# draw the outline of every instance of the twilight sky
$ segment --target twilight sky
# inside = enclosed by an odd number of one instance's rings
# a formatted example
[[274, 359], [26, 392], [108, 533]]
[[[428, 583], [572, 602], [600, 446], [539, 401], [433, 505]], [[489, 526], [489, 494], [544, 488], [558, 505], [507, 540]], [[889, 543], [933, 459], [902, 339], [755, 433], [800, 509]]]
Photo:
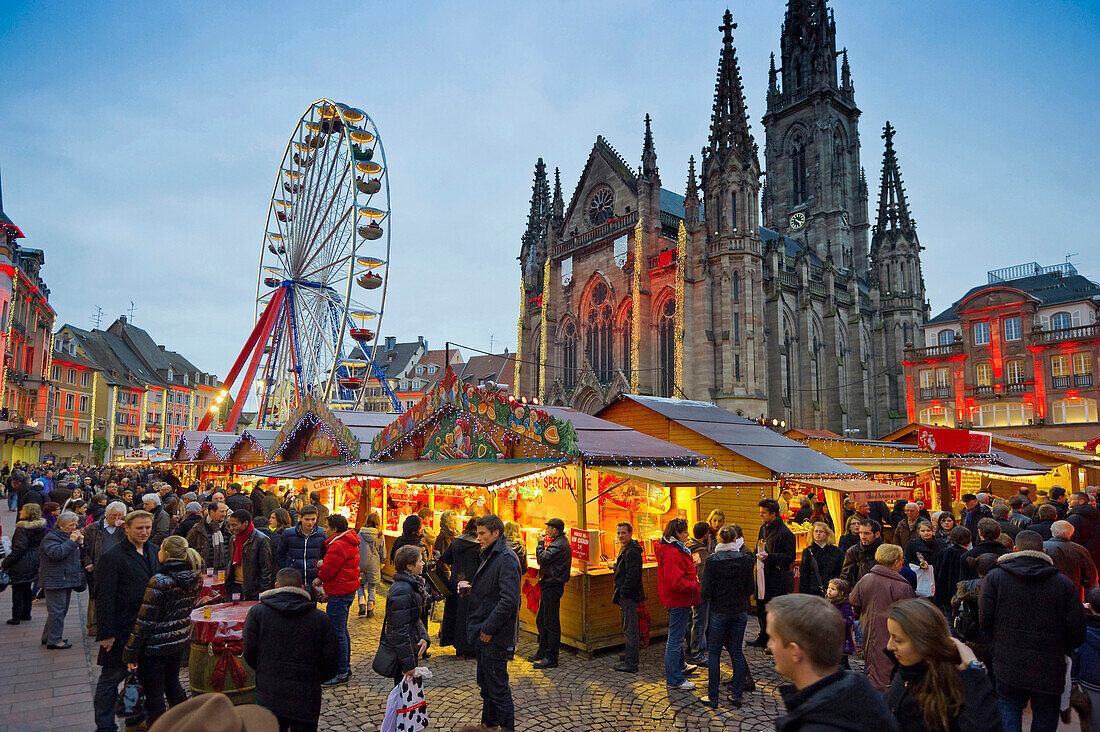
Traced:
[[[597, 134], [603, 134], [633, 166], [639, 164], [644, 114], [651, 113], [663, 186], [682, 193], [688, 160], [707, 140], [724, 2], [551, 2], [99, 3], [2, 1], [0, 5], [0, 154], [5, 210], [46, 258], [44, 274], [60, 322], [90, 329], [96, 305], [104, 309], [104, 327], [134, 304], [134, 322], [202, 368], [224, 377], [253, 324], [256, 271], [272, 185], [286, 143], [301, 113], [323, 95], [367, 110], [380, 127], [390, 167], [393, 204], [391, 284], [383, 331], [408, 341], [422, 334], [437, 348], [447, 339], [479, 348], [515, 348], [519, 252], [536, 158], [561, 168], [566, 196], [570, 195]], [[881, 128], [888, 118], [898, 130], [895, 144], [924, 254], [924, 273], [934, 315], [997, 267], [1035, 260], [1047, 265], [1071, 259], [1084, 275], [1100, 278], [1100, 251], [1092, 222], [1100, 192], [1095, 126], [1100, 106], [1093, 51], [1100, 43], [1100, 4], [1094, 2], [886, 3], [873, 0], [833, 0], [839, 46], [849, 49], [874, 216], [882, 151]], [[777, 51], [785, 2], [760, 0], [733, 5], [736, 44], [755, 138], [764, 152], [762, 127], [769, 52]]]

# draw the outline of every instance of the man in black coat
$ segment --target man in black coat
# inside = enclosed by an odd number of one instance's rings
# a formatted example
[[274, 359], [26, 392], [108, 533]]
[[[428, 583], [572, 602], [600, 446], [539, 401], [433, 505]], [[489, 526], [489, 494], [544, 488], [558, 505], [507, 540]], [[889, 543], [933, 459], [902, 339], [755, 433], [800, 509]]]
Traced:
[[531, 659], [536, 669], [557, 668], [559, 659], [561, 628], [560, 623], [560, 602], [571, 573], [571, 546], [565, 534], [565, 524], [560, 518], [551, 518], [546, 523], [544, 538], [536, 547], [540, 593], [538, 610], [536, 615], [539, 643], [536, 653]]
[[241, 485], [237, 483], [230, 483], [227, 487], [227, 494], [225, 502], [228, 508], [230, 513], [240, 510], [248, 511], [251, 517], [253, 510], [253, 504], [249, 497], [243, 493]]
[[1012, 538], [1014, 543], [1016, 535], [1023, 529], [1011, 521], [1010, 514], [1010, 507], [1006, 504], [999, 504], [992, 509], [993, 519], [998, 523], [1001, 528], [1001, 533], [1006, 534]]
[[1049, 499], [1048, 503], [1056, 509], [1058, 516], [1058, 520], [1062, 520], [1066, 519], [1070, 507], [1066, 495], [1065, 489], [1058, 485], [1050, 487], [1049, 494]]
[[1093, 558], [1094, 562], [1100, 557], [1100, 510], [1090, 502], [1086, 493], [1074, 493], [1069, 500], [1070, 508], [1065, 519], [1074, 526], [1073, 541], [1085, 548]]
[[793, 534], [780, 517], [778, 502], [773, 499], [763, 499], [758, 504], [760, 518], [762, 522], [759, 533], [759, 543], [763, 546], [756, 556], [763, 563], [764, 591], [762, 598], [758, 587], [756, 612], [759, 621], [760, 635], [748, 645], [763, 647], [767, 645], [768, 639], [766, 620], [766, 605], [771, 599], [793, 592], [793, 573], [791, 567], [796, 558], [796, 541]]
[[246, 510], [233, 511], [227, 523], [230, 533], [233, 538], [230, 547], [230, 561], [226, 576], [225, 592], [227, 597], [231, 597], [235, 593], [239, 593], [242, 599], [248, 601], [258, 600], [260, 593], [272, 588], [274, 584], [276, 569], [268, 537], [253, 527], [251, 514]]
[[1030, 702], [1034, 728], [1053, 729], [1057, 727], [1061, 695], [1066, 677], [1066, 657], [1084, 642], [1086, 626], [1083, 606], [1072, 581], [1060, 573], [1042, 549], [1042, 539], [1033, 531], [1022, 531], [1017, 537], [1017, 551], [1001, 557], [996, 566], [985, 577], [979, 597], [979, 620], [982, 631], [993, 640], [993, 666], [1003, 722], [1006, 729], [1020, 729], [1023, 710]]
[[960, 518], [959, 524], [969, 529], [975, 537], [978, 535], [977, 524], [983, 518], [993, 518], [990, 507], [978, 502], [977, 498], [973, 493], [962, 494], [961, 499], [964, 504], [964, 509]]
[[995, 519], [989, 518], [983, 518], [977, 523], [979, 541], [975, 542], [973, 547], [961, 556], [961, 579], [965, 580], [978, 579], [978, 575], [971, 560], [976, 561], [981, 555], [989, 553], [999, 556], [1007, 554], [1011, 551], [998, 540], [1001, 534], [1001, 527]]
[[848, 582], [850, 588], [854, 588], [857, 582], [877, 564], [874, 558], [876, 550], [884, 543], [881, 537], [882, 527], [878, 522], [869, 519], [862, 522], [859, 529], [859, 543], [852, 546], [845, 552], [840, 578]]
[[487, 727], [500, 727], [506, 730], [515, 730], [514, 706], [507, 671], [507, 661], [514, 648], [520, 592], [520, 576], [519, 561], [503, 536], [504, 524], [496, 515], [490, 514], [477, 519], [477, 537], [481, 550], [479, 567], [470, 583], [459, 582], [459, 592], [469, 592], [469, 605], [467, 616], [469, 642], [477, 649], [477, 680], [483, 701], [482, 724]]
[[100, 646], [98, 662], [102, 669], [95, 691], [94, 700], [95, 718], [98, 732], [117, 731], [115, 708], [119, 683], [126, 679], [127, 669], [123, 657], [123, 649], [137, 617], [148, 581], [158, 570], [157, 548], [150, 541], [154, 519], [146, 511], [129, 513], [125, 528], [126, 538], [102, 555], [95, 567], [96, 639]]
[[1032, 521], [1026, 528], [1039, 534], [1044, 541], [1051, 539], [1051, 528], [1054, 522], [1059, 520], [1056, 508], [1050, 502], [1039, 506], [1036, 511], [1036, 520]]
[[621, 547], [614, 568], [614, 591], [612, 602], [620, 607], [622, 627], [625, 641], [623, 660], [612, 668], [617, 671], [629, 673], [637, 673], [639, 660], [639, 635], [638, 604], [646, 599], [642, 582], [643, 554], [642, 546], [632, 537], [633, 525], [624, 522], [618, 524], [616, 535]]
[[43, 483], [41, 479], [38, 479], [27, 489], [18, 494], [18, 507], [21, 512], [23, 506], [29, 503], [34, 503], [40, 506], [44, 506], [48, 501], [48, 497], [43, 488]]
[[1056, 521], [1052, 527], [1052, 539], [1043, 542], [1043, 550], [1052, 560], [1055, 567], [1073, 582], [1083, 602], [1085, 592], [1097, 585], [1097, 569], [1092, 558], [1086, 549], [1072, 540], [1074, 533], [1074, 526], [1068, 521]]
[[769, 609], [768, 628], [776, 671], [794, 682], [779, 688], [787, 712], [775, 722], [777, 732], [793, 732], [797, 730], [874, 730], [878, 732], [896, 732], [900, 727], [880, 694], [862, 673], [839, 669], [846, 630], [842, 616], [827, 599], [805, 594], [792, 594], [776, 599]]
[[279, 720], [280, 725], [294, 729], [317, 729], [322, 697], [322, 682], [335, 676], [338, 670], [339, 650], [336, 635], [328, 616], [317, 608], [308, 591], [303, 588], [303, 577], [298, 570], [287, 568], [277, 572], [275, 588], [261, 593], [259, 603], [250, 610], [245, 620], [243, 636], [243, 657], [246, 663], [256, 671], [256, 703], [272, 711]]

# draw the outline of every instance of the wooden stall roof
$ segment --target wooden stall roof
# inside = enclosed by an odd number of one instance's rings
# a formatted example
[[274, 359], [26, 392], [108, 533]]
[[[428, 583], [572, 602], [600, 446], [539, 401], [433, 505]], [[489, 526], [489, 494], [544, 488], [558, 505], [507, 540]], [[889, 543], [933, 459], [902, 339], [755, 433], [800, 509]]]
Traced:
[[1022, 468], [993, 464], [979, 464], [963, 459], [951, 460], [950, 467], [957, 468], [1007, 478], [1044, 475], [1049, 471], [1040, 465], [1033, 468]]
[[[236, 433], [222, 432], [208, 432], [203, 439], [192, 456], [192, 462], [222, 462], [227, 459], [230, 451], [240, 438]], [[197, 459], [200, 454], [209, 451], [214, 459]]]
[[337, 410], [332, 413], [360, 442], [360, 459], [365, 460], [370, 457], [372, 439], [379, 433], [399, 415], [393, 413], [345, 410]]
[[925, 457], [903, 458], [843, 458], [841, 462], [870, 474], [903, 474], [908, 475], [915, 474], [938, 468], [939, 462], [926, 456]]
[[185, 430], [181, 435], [174, 448], [171, 456], [174, 461], [179, 462], [187, 462], [194, 456], [199, 446], [208, 435], [220, 433], [209, 431]]
[[723, 409], [709, 402], [634, 395], [621, 395], [617, 400], [603, 409], [598, 414], [608, 411], [620, 400], [632, 401], [684, 427], [709, 439], [726, 449], [766, 468], [776, 475], [861, 475], [860, 471], [750, 420]]
[[688, 462], [695, 462], [707, 459], [705, 455], [617, 424], [568, 407], [542, 407], [544, 411], [553, 416], [570, 422], [576, 430], [578, 448], [582, 456], [591, 459], [613, 459], [617, 458], [661, 460], [682, 460]]
[[857, 497], [861, 502], [878, 501], [891, 501], [909, 498], [911, 489], [908, 487], [881, 483], [864, 479], [850, 479], [832, 480], [807, 478], [798, 481], [810, 487], [815, 487], [844, 493]]
[[627, 478], [634, 478], [655, 485], [688, 487], [693, 486], [775, 484], [772, 480], [756, 478], [724, 470], [692, 466], [684, 467], [634, 467], [600, 466], [600, 471]]
[[[410, 461], [362, 463], [343, 467], [348, 472], [340, 474], [360, 477], [408, 479], [422, 476], [449, 469], [467, 463], [463, 461], [441, 461], [418, 460]], [[334, 473], [340, 468], [332, 468], [325, 471], [321, 478]]]
[[529, 462], [494, 462], [482, 461], [462, 464], [440, 471], [407, 480], [411, 484], [434, 485], [457, 485], [487, 487], [552, 469], [563, 463]]
[[324, 469], [338, 466], [347, 468], [346, 464], [332, 461], [281, 461], [242, 471], [238, 475], [292, 479], [306, 478], [315, 479], [316, 473]]
[[[1048, 468], [1067, 463], [1094, 468], [1100, 467], [1100, 455], [1058, 444], [1030, 438], [1012, 436], [998, 432], [991, 432], [994, 453], [999, 456], [998, 462], [1015, 467], [1030, 467], [1017, 464], [1020, 460], [1029, 461], [1031, 465], [1040, 464]], [[884, 436], [883, 440], [896, 443], [914, 440], [918, 431], [925, 425], [911, 423]]]

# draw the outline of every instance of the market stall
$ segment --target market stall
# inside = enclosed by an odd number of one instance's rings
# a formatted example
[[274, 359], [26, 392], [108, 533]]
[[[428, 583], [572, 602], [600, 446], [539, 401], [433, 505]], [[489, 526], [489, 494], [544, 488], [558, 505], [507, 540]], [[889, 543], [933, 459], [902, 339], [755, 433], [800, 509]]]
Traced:
[[[386, 498], [397, 480], [404, 482], [409, 511], [427, 501], [436, 515], [447, 506], [467, 517], [492, 512], [520, 527], [528, 553], [529, 573], [523, 578], [520, 625], [533, 632], [538, 603], [536, 549], [549, 518], [562, 518], [573, 549], [572, 575], [561, 601], [562, 642], [586, 652], [622, 643], [618, 610], [609, 602], [613, 593], [613, 570], [608, 562], [616, 557], [615, 525], [624, 521], [636, 526], [635, 537], [645, 545], [643, 580], [649, 600], [650, 632], [657, 635], [667, 629], [667, 612], [657, 604], [656, 567], [653, 546], [667, 521], [678, 516], [691, 522], [699, 519], [695, 498], [698, 490], [772, 483], [710, 467], [705, 455], [568, 408], [543, 407], [460, 383], [448, 369], [436, 388], [373, 439], [372, 464], [355, 468], [380, 479]], [[379, 507], [388, 528], [390, 503], [384, 499]]]

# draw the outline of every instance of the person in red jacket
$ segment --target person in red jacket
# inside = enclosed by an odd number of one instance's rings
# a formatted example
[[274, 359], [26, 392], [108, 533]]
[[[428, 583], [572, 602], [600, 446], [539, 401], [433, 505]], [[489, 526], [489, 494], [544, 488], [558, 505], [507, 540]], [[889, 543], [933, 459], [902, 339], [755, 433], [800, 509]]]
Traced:
[[660, 604], [668, 610], [669, 628], [665, 657], [665, 673], [667, 686], [687, 690], [694, 689], [694, 684], [685, 677], [694, 672], [697, 666], [685, 663], [685, 634], [692, 607], [700, 603], [700, 586], [691, 554], [686, 546], [689, 533], [687, 520], [676, 518], [667, 523], [662, 539], [655, 548], [658, 566], [658, 597]]
[[340, 657], [337, 675], [322, 684], [328, 686], [347, 683], [350, 675], [350, 637], [347, 627], [349, 612], [359, 586], [359, 537], [355, 532], [349, 531], [347, 519], [339, 514], [332, 513], [326, 517], [330, 538], [326, 540], [326, 552], [323, 559], [317, 561], [317, 577], [312, 584], [321, 585], [327, 597], [326, 612], [330, 619], [337, 636], [340, 652]]

